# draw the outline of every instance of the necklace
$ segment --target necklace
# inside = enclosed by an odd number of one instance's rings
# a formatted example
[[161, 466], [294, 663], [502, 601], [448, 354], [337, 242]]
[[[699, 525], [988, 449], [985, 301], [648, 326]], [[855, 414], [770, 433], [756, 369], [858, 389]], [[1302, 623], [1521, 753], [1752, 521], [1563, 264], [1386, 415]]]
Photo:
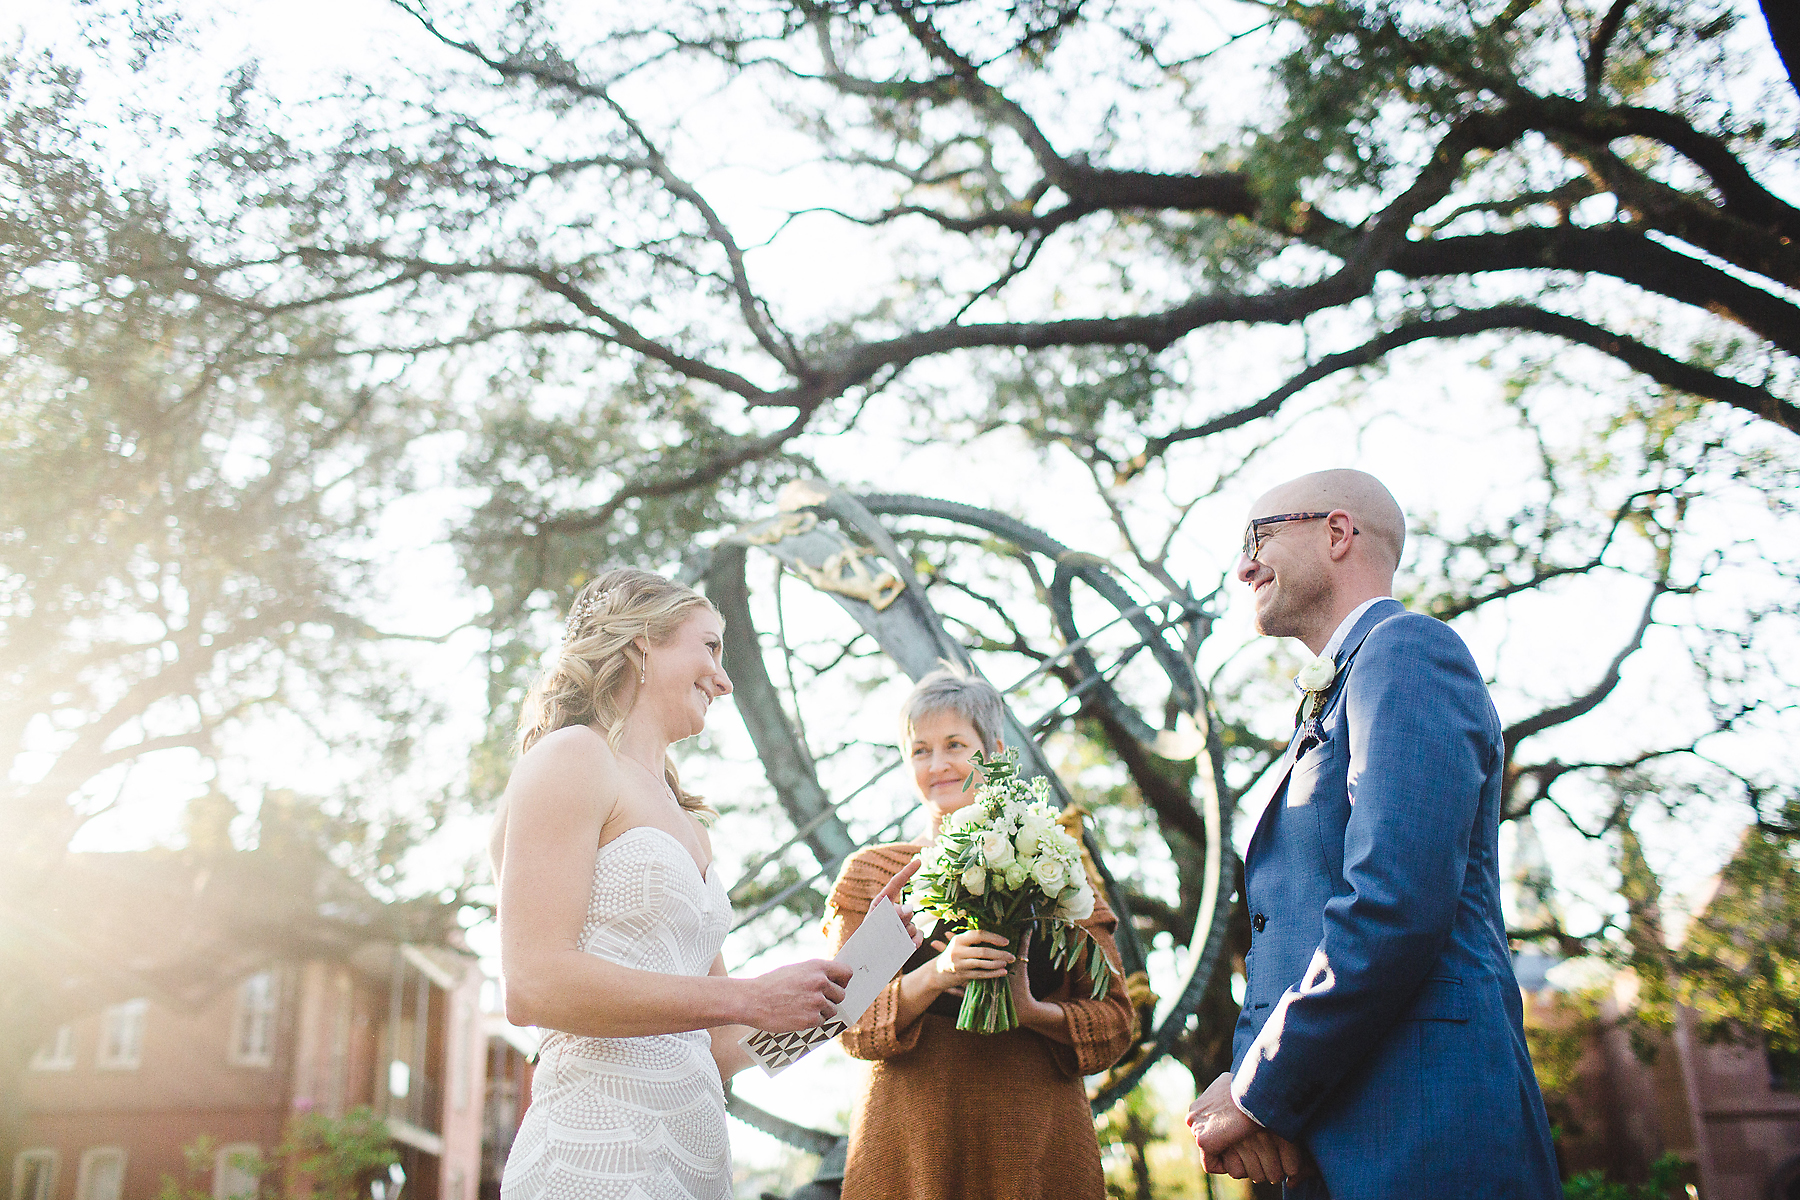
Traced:
[[679, 798], [669, 785], [666, 776], [653, 770], [631, 755], [621, 752], [619, 756], [625, 758], [656, 780], [666, 795], [680, 806]]

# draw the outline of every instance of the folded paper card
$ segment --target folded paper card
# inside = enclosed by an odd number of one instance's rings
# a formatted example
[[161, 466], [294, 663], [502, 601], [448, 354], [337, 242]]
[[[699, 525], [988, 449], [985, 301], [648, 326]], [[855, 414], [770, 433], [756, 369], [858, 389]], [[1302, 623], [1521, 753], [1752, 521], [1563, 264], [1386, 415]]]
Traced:
[[835, 960], [854, 972], [835, 1015], [816, 1028], [785, 1033], [754, 1032], [739, 1040], [769, 1075], [775, 1075], [818, 1045], [833, 1038], [859, 1019], [914, 951], [914, 943], [892, 902], [884, 897], [871, 907], [860, 926], [845, 942]]

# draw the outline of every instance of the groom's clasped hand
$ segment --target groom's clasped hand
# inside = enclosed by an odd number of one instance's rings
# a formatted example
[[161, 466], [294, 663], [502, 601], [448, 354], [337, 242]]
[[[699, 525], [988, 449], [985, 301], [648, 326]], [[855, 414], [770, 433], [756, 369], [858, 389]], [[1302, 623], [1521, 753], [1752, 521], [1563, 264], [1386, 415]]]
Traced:
[[1296, 1182], [1315, 1172], [1309, 1158], [1301, 1148], [1256, 1124], [1240, 1109], [1230, 1095], [1231, 1073], [1222, 1073], [1191, 1106], [1186, 1121], [1201, 1153], [1203, 1171], [1259, 1182]]

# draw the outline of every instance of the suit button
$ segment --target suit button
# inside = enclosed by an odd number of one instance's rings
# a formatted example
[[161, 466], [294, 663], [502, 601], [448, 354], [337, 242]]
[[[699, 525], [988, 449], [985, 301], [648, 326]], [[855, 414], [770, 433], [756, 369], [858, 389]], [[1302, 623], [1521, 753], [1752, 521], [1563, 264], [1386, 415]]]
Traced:
[[1263, 913], [1257, 912], [1252, 917], [1251, 922], [1254, 932], [1260, 933], [1264, 930], [1266, 923], [1266, 918]]

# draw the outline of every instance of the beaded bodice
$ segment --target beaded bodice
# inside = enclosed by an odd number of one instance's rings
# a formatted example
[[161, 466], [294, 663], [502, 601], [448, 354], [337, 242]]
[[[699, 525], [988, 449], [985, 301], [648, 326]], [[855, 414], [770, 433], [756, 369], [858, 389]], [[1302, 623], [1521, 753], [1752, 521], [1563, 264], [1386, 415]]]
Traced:
[[[730, 1200], [730, 1161], [722, 1085], [706, 1030], [694, 1030], [638, 1037], [590, 1037], [547, 1031], [533, 1080], [533, 1100], [508, 1159], [502, 1189], [503, 1200]], [[676, 837], [652, 826], [632, 827], [598, 849], [582, 939], [583, 951], [636, 970], [691, 977], [708, 974], [730, 926], [731, 908], [716, 865], [703, 873]]]

